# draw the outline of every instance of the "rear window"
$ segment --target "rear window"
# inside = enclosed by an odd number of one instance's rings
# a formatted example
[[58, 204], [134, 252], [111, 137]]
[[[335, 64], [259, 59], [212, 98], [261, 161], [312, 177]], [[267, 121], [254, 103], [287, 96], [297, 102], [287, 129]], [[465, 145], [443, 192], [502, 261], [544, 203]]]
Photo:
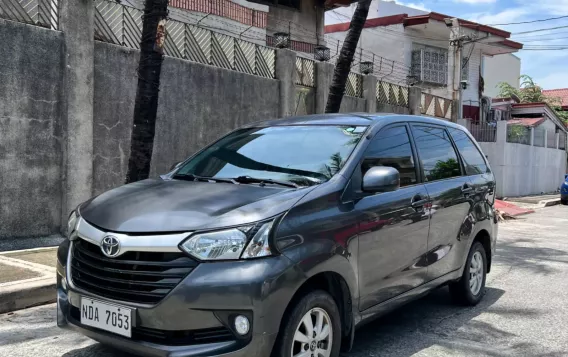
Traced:
[[460, 153], [465, 169], [467, 175], [476, 175], [486, 173], [488, 172], [488, 167], [482, 155], [476, 146], [470, 138], [464, 131], [457, 129], [449, 129], [450, 134], [456, 145]]

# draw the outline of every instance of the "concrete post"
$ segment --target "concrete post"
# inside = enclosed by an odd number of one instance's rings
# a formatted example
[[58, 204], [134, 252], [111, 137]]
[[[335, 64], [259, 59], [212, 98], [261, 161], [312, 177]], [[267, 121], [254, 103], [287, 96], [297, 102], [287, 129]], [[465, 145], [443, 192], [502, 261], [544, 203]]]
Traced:
[[62, 227], [65, 227], [68, 215], [77, 205], [91, 197], [93, 192], [93, 122], [94, 78], [94, 2], [90, 0], [62, 0], [60, 23], [61, 29], [65, 35], [65, 86], [67, 101], [65, 110], [66, 118], [66, 145], [64, 145], [64, 156], [63, 171], [65, 175], [63, 182], [62, 218], [63, 222]]
[[466, 128], [469, 132], [469, 128], [468, 121], [469, 120], [461, 118], [463, 119], [457, 119], [457, 124], [462, 126]]
[[409, 87], [409, 111], [411, 115], [422, 115], [421, 104], [422, 92], [421, 88], [412, 86], [413, 87]]
[[506, 184], [504, 181], [504, 177], [506, 177], [506, 167], [505, 163], [506, 157], [507, 133], [507, 121], [498, 121], [497, 123], [496, 138], [494, 154], [490, 159], [490, 163], [493, 170], [497, 179], [496, 189], [496, 193], [497, 197], [502, 197], [504, 192], [504, 185]]
[[280, 82], [280, 100], [279, 117], [287, 117], [292, 115], [295, 111], [295, 87], [296, 69], [295, 65], [296, 59], [296, 52], [286, 49], [278, 49], [276, 53], [276, 77]]
[[330, 63], [324, 62], [316, 62], [316, 73], [315, 106], [315, 113], [320, 114], [324, 113], [326, 105], [329, 92], [329, 88], [333, 79], [334, 65]]
[[363, 96], [366, 100], [366, 113], [377, 113], [377, 100], [376, 96], [377, 78], [372, 75], [364, 75], [363, 78]]
[[530, 145], [533, 146], [534, 146], [535, 129], [536, 128], [532, 127], [530, 129]]

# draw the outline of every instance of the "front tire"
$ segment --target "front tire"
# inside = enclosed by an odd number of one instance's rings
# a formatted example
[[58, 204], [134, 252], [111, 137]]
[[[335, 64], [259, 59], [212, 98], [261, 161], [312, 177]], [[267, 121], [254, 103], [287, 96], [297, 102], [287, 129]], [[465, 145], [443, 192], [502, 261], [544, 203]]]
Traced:
[[460, 280], [449, 285], [449, 288], [453, 298], [458, 304], [473, 306], [478, 304], [482, 299], [485, 294], [485, 288], [487, 269], [487, 258], [485, 250], [482, 244], [476, 241], [471, 248], [467, 258], [463, 274]]
[[561, 199], [561, 204], [564, 205], [568, 205], [568, 199]]
[[282, 327], [273, 356], [274, 357], [339, 357], [341, 341], [341, 323], [339, 310], [334, 300], [327, 292], [321, 290], [317, 290], [307, 294], [294, 305], [290, 311], [286, 313]]

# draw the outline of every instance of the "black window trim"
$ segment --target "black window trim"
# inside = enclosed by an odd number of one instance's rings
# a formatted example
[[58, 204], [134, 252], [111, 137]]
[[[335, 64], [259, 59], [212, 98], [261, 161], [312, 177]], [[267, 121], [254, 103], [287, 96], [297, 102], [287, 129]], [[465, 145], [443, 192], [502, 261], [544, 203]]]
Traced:
[[420, 171], [422, 178], [422, 182], [425, 184], [450, 180], [455, 180], [453, 179], [467, 177], [464, 166], [462, 161], [461, 154], [457, 148], [448, 130], [448, 126], [439, 124], [434, 124], [423, 122], [412, 122], [410, 125], [412, 129], [412, 138], [414, 142], [415, 127], [423, 126], [436, 128], [441, 129], [447, 134], [450, 141], [450, 143], [453, 148], [457, 158], [460, 165], [460, 169], [461, 175], [432, 181], [426, 181], [426, 177], [424, 171], [422, 161], [418, 149], [416, 149], [416, 153], [418, 157], [419, 161]]
[[[415, 168], [416, 179], [416, 183], [409, 185], [404, 186], [399, 188], [400, 189], [410, 188], [419, 185], [423, 184], [422, 176], [421, 176], [419, 168], [421, 164], [417, 159], [417, 147], [416, 149], [410, 126], [408, 122], [401, 122], [403, 121], [389, 124], [383, 127], [378, 131], [371, 137], [367, 146], [362, 153], [358, 163], [357, 162], [357, 167], [360, 170], [354, 170], [350, 181], [356, 180], [357, 182], [362, 184], [363, 176], [361, 172], [360, 168], [366, 158], [365, 153], [374, 140], [378, 135], [384, 131], [394, 128], [399, 127], [405, 127], [409, 140], [413, 157], [414, 164]], [[352, 190], [356, 193], [360, 193], [362, 192], [358, 186], [354, 186]]]

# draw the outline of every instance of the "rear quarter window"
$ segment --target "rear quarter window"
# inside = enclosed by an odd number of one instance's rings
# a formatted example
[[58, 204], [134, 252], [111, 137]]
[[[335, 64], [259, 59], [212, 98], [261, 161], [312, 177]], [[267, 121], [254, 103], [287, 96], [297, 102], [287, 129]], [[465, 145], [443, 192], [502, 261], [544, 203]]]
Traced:
[[466, 175], [477, 175], [489, 172], [489, 169], [482, 154], [470, 138], [464, 131], [457, 129], [449, 128], [449, 132], [457, 147], [465, 167]]

